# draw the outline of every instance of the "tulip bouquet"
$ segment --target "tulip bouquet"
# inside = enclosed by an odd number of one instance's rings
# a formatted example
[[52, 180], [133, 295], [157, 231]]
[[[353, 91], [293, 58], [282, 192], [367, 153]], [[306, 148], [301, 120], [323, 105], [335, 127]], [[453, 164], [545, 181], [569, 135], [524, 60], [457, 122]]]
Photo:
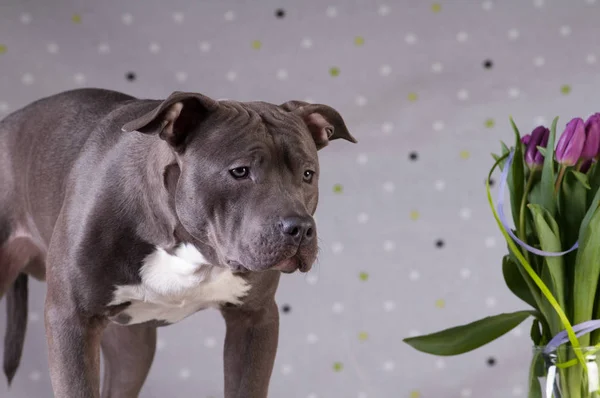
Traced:
[[[534, 351], [530, 372], [530, 397], [563, 398], [600, 397], [600, 378], [599, 374], [600, 352], [600, 198], [600, 114], [594, 114], [585, 121], [580, 118], [569, 120], [555, 147], [557, 117], [549, 129], [541, 125], [522, 137], [512, 119], [511, 123], [515, 134], [514, 146], [510, 148], [503, 142], [501, 155], [493, 155], [495, 162], [489, 174], [487, 188], [488, 199], [495, 219], [507, 242], [508, 252], [502, 259], [502, 271], [505, 282], [510, 291], [525, 303], [528, 308], [518, 312], [495, 315], [464, 325], [427, 335], [409, 338], [403, 340], [417, 350], [436, 355], [458, 355], [478, 348], [496, 339], [522, 323], [525, 319], [532, 318], [531, 335]], [[496, 199], [490, 191], [489, 178], [498, 166], [502, 173]], [[504, 212], [504, 192], [508, 187], [513, 228]]]

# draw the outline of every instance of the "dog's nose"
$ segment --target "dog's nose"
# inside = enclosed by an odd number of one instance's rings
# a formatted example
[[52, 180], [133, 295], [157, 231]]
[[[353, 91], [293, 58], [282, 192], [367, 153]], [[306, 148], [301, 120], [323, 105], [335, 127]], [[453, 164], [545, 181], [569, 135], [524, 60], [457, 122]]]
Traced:
[[280, 222], [281, 231], [288, 240], [294, 244], [305, 244], [311, 241], [315, 235], [315, 225], [314, 220], [310, 217], [291, 216], [283, 218]]

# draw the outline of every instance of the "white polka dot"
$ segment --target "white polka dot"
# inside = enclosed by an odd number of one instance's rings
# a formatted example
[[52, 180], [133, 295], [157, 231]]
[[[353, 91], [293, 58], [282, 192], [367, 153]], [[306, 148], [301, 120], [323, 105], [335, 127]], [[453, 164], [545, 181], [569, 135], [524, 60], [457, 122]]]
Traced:
[[539, 8], [543, 7], [545, 2], [544, 0], [533, 0], [534, 7]]
[[540, 56], [538, 56], [534, 58], [533, 62], [534, 66], [539, 67], [543, 66], [545, 64], [545, 60], [544, 57]]
[[54, 42], [51, 42], [47, 44], [47, 50], [50, 54], [54, 54], [58, 53], [59, 49], [59, 48], [58, 44]]
[[300, 44], [302, 48], [308, 49], [312, 47], [313, 43], [311, 39], [309, 38], [303, 38]]
[[331, 18], [335, 18], [338, 14], [338, 12], [336, 8], [332, 6], [329, 6], [326, 10], [326, 15]]
[[412, 44], [416, 43], [417, 39], [417, 36], [413, 33], [408, 33], [405, 37], [405, 42], [408, 44]]
[[491, 0], [487, 0], [482, 2], [482, 8], [487, 11], [491, 10], [493, 7], [493, 2]]
[[315, 393], [311, 393], [307, 395], [307, 398], [319, 398], [317, 394]]
[[233, 21], [235, 18], [235, 14], [232, 10], [228, 11], [224, 14], [224, 19], [227, 21]]
[[4, 102], [5, 101], [0, 101], [0, 113], [7, 113], [9, 109], [9, 107], [8, 103]]
[[383, 250], [387, 252], [391, 252], [395, 250], [396, 246], [396, 245], [393, 241], [389, 240], [385, 240], [383, 244]]
[[462, 31], [458, 33], [456, 37], [457, 41], [462, 42], [463, 42], [467, 41], [468, 37], [468, 34], [466, 32]]
[[461, 210], [460, 208], [459, 214], [460, 218], [464, 219], [465, 220], [470, 219], [471, 217], [472, 212], [470, 208], [462, 208]]
[[110, 51], [110, 46], [106, 43], [100, 43], [97, 50], [99, 54], [108, 54]]
[[335, 254], [338, 254], [342, 252], [344, 248], [343, 244], [340, 242], [334, 242], [331, 247], [331, 251]]
[[41, 378], [41, 373], [38, 371], [34, 371], [30, 373], [29, 378], [32, 381], [36, 382], [40, 380]]
[[523, 332], [521, 327], [519, 326], [518, 326], [511, 331], [511, 332], [515, 337], [519, 337], [522, 336]]
[[20, 21], [21, 23], [26, 25], [31, 23], [32, 19], [32, 18], [31, 14], [27, 13], [22, 13], [20, 16]]
[[390, 193], [394, 192], [395, 188], [395, 184], [392, 182], [388, 181], [383, 184], [383, 190], [386, 192]]
[[492, 248], [496, 246], [496, 239], [493, 237], [487, 237], [484, 242], [486, 248]]
[[281, 373], [284, 375], [289, 375], [293, 370], [292, 366], [289, 364], [285, 364], [281, 366]]
[[439, 62], [437, 62], [432, 64], [431, 68], [434, 73], [440, 73], [443, 69], [443, 64]]
[[198, 47], [200, 51], [205, 53], [210, 51], [212, 46], [211, 47], [211, 43], [207, 41], [201, 41], [198, 43]]
[[512, 395], [516, 397], [519, 397], [523, 395], [523, 391], [524, 391], [522, 387], [520, 386], [515, 386], [512, 390]]
[[22, 75], [21, 80], [24, 85], [30, 85], [34, 83], [35, 79], [33, 75], [29, 73], [26, 73]]
[[467, 100], [469, 97], [469, 93], [466, 89], [462, 89], [457, 92], [457, 98], [462, 101]]
[[379, 72], [381, 76], [389, 76], [392, 70], [390, 65], [385, 64], [380, 67]]
[[312, 98], [308, 97], [304, 99], [304, 102], [306, 102], [310, 104], [314, 103], [315, 102]]
[[468, 388], [465, 388], [460, 391], [460, 397], [463, 398], [468, 398], [472, 396], [472, 390]]
[[357, 163], [363, 165], [367, 163], [368, 161], [368, 156], [365, 154], [359, 154], [357, 157]]
[[288, 74], [287, 70], [283, 69], [279, 69], [276, 74], [277, 79], [280, 80], [285, 80], [288, 78]]
[[511, 40], [517, 40], [521, 34], [518, 29], [513, 28], [508, 31], [508, 39]]
[[360, 95], [355, 98], [355, 104], [360, 107], [364, 106], [367, 104], [367, 100], [364, 96]]
[[435, 363], [436, 368], [439, 369], [444, 369], [446, 367], [446, 363], [445, 363], [444, 359], [440, 358], [438, 358]]
[[179, 377], [184, 380], [189, 378], [191, 374], [190, 370], [186, 368], [182, 368], [179, 373]]
[[308, 274], [306, 277], [306, 282], [310, 285], [316, 285], [318, 282], [318, 277], [317, 275], [313, 273], [314, 274]]
[[497, 300], [493, 297], [488, 297], [485, 299], [485, 303], [488, 308], [492, 308], [496, 306], [497, 302]]
[[121, 17], [122, 23], [126, 25], [131, 25], [133, 21], [133, 17], [132, 14], [128, 13], [124, 13]]
[[391, 10], [389, 6], [384, 4], [382, 5], [380, 5], [378, 9], [378, 14], [382, 16], [386, 16], [390, 14]]
[[521, 96], [521, 90], [520, 90], [516, 87], [512, 87], [508, 89], [508, 96], [511, 98], [515, 98], [519, 97], [520, 94]]
[[384, 371], [389, 372], [393, 371], [395, 368], [395, 362], [391, 360], [385, 361], [382, 367]]
[[341, 313], [344, 311], [344, 307], [342, 303], [338, 302], [337, 302], [332, 305], [332, 311], [337, 314]]
[[73, 76], [73, 78], [74, 82], [78, 85], [84, 85], [86, 82], [86, 76], [82, 73], [78, 73]]
[[439, 191], [443, 191], [445, 189], [446, 183], [442, 180], [438, 180], [434, 182], [434, 184], [435, 190]]
[[366, 213], [362, 212], [357, 215], [357, 222], [361, 224], [363, 224], [367, 223], [369, 219], [369, 215]]
[[188, 76], [186, 72], [180, 71], [178, 72], [176, 72], [175, 76], [176, 80], [180, 83], [184, 83], [187, 80]]
[[445, 126], [443, 121], [435, 121], [432, 126], [433, 130], [435, 131], [439, 131], [443, 130]]
[[174, 12], [172, 16], [175, 23], [179, 24], [183, 23], [184, 19], [184, 14], [181, 12]]
[[216, 339], [212, 337], [207, 337], [204, 341], [204, 346], [208, 348], [211, 348], [215, 346], [216, 344]]
[[151, 42], [149, 46], [149, 50], [152, 54], [156, 54], [160, 52], [161, 48], [160, 44], [156, 42]]
[[163, 351], [166, 345], [166, 341], [165, 343], [164, 339], [158, 338], [156, 343], [156, 347], [157, 351]]
[[414, 270], [412, 270], [409, 274], [409, 279], [412, 281], [416, 281], [420, 279], [420, 273], [418, 271]]
[[597, 56], [595, 54], [591, 53], [586, 55], [586, 62], [589, 64], [595, 64], [597, 61]]
[[411, 337], [415, 337], [420, 335], [421, 333], [417, 330], [411, 330], [408, 332], [408, 336]]
[[363, 392], [359, 392], [357, 395], [357, 398], [368, 398], [368, 397], [367, 393]]
[[37, 312], [30, 312], [28, 318], [29, 318], [29, 322], [34, 323], [38, 322], [40, 319], [40, 314]]
[[547, 121], [545, 117], [543, 116], [536, 116], [534, 120], [534, 124], [537, 126], [542, 125], [546, 125]]
[[565, 37], [570, 35], [572, 32], [571, 27], [567, 25], [562, 25], [564, 26], [561, 26], [559, 31], [561, 36]]
[[470, 269], [466, 268], [462, 268], [459, 272], [460, 276], [462, 279], [466, 279], [470, 278], [471, 274], [471, 273]]
[[597, 0], [586, 0], [587, 3], [591, 5], [596, 3]]
[[391, 312], [396, 308], [396, 304], [394, 301], [388, 300], [383, 303], [383, 307], [385, 312]]
[[387, 134], [391, 133], [394, 127], [393, 123], [389, 122], [384, 122], [381, 127], [381, 131], [386, 134]]
[[316, 335], [313, 333], [309, 333], [306, 339], [307, 343], [311, 344], [315, 344], [319, 340], [317, 335]]
[[237, 73], [233, 71], [229, 71], [226, 75], [226, 79], [231, 82], [235, 81], [237, 78]]

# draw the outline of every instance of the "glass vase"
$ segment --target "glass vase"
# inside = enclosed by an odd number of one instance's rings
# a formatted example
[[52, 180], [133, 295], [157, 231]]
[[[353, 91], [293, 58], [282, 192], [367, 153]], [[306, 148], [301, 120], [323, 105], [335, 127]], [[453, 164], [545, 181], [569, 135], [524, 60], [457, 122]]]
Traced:
[[548, 354], [543, 353], [544, 347], [533, 347], [533, 357], [530, 368], [529, 398], [600, 398], [600, 377], [599, 373], [600, 359], [600, 347], [582, 347], [578, 349], [585, 361], [585, 369], [577, 359], [575, 350], [569, 346], [561, 346], [555, 352]]

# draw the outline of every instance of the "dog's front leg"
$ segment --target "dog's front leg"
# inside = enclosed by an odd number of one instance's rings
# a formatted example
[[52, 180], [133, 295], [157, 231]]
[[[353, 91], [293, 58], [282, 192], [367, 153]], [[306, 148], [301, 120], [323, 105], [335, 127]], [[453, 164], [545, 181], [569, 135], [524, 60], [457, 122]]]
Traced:
[[45, 312], [45, 321], [48, 346], [50, 376], [55, 398], [99, 398], [99, 380], [100, 376], [99, 367], [99, 350], [101, 337], [105, 322], [100, 319], [82, 316], [76, 305], [66, 298], [67, 294], [63, 291], [56, 291], [56, 286], [49, 288], [46, 299]]
[[272, 298], [265, 306], [258, 310], [250, 310], [242, 308], [226, 308], [221, 310], [226, 322], [226, 334], [224, 352], [224, 364], [225, 398], [266, 398], [278, 344], [279, 320], [278, 307]]

